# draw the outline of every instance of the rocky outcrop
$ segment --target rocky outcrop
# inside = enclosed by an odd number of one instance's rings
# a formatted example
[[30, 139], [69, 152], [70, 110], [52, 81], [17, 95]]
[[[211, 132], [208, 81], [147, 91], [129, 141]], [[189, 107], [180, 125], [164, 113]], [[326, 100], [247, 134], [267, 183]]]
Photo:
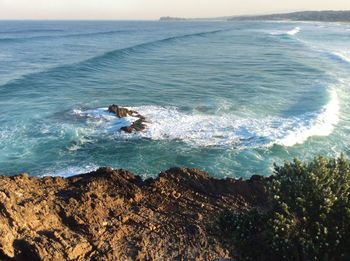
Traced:
[[160, 174], [157, 178], [144, 180], [125, 170], [114, 170], [110, 168], [101, 168], [97, 171], [68, 178], [54, 177], [30, 177], [26, 174], [13, 177], [0, 177], [0, 260], [214, 260], [220, 258], [232, 258], [235, 251], [221, 244], [220, 238], [211, 228], [217, 214], [225, 208], [235, 211], [248, 209], [254, 206], [264, 206], [266, 199], [264, 190], [260, 179], [255, 178], [251, 180], [217, 179], [209, 177], [207, 173], [195, 169], [173, 168]]
[[146, 128], [145, 121], [145, 117], [139, 114], [138, 112], [121, 107], [117, 105], [113, 104], [108, 107], [108, 111], [115, 114], [118, 118], [122, 118], [130, 116], [137, 118], [130, 126], [122, 127], [121, 130], [128, 133], [132, 133], [134, 131], [141, 131], [145, 129]]

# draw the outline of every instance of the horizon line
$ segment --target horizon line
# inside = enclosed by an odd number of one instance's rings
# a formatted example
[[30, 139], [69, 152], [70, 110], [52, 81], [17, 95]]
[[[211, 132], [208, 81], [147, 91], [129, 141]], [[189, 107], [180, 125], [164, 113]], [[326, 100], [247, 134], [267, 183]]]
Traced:
[[164, 15], [157, 18], [144, 18], [140, 19], [134, 18], [127, 19], [119, 18], [110, 18], [106, 19], [100, 18], [6, 18], [4, 19], [0, 18], [0, 21], [159, 21], [161, 17], [166, 17], [186, 19], [190, 20], [193, 19], [215, 19], [245, 16], [261, 16], [266, 15], [285, 14], [297, 12], [317, 12], [332, 11], [337, 12], [346, 11], [350, 11], [350, 9], [338, 9], [340, 10], [332, 9], [318, 10], [298, 9], [300, 10], [280, 11], [271, 12], [257, 13], [243, 14], [229, 15], [202, 17], [186, 17], [178, 16]]

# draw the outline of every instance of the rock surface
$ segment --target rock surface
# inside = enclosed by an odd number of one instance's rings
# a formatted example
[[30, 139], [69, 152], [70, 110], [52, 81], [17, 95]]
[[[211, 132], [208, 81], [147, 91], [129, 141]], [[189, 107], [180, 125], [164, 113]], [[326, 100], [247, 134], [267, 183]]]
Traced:
[[139, 114], [138, 112], [121, 107], [117, 105], [113, 104], [108, 107], [108, 111], [111, 113], [114, 113], [118, 118], [122, 118], [130, 116], [138, 118], [137, 120], [133, 122], [130, 126], [124, 127], [121, 128], [121, 130], [128, 133], [132, 133], [134, 131], [141, 131], [145, 129], [146, 128], [145, 121], [145, 117]]
[[160, 174], [157, 178], [144, 180], [125, 170], [114, 170], [110, 168], [101, 168], [97, 171], [68, 178], [54, 177], [29, 177], [27, 173], [13, 177], [0, 177], [0, 260], [211, 260], [234, 257], [234, 250], [226, 247], [220, 243], [220, 236], [215, 234], [211, 228], [218, 212], [226, 208], [233, 210], [244, 210], [256, 206], [263, 206], [267, 200], [260, 180], [255, 178], [251, 180], [217, 179], [209, 177], [207, 173], [195, 169], [173, 168]]

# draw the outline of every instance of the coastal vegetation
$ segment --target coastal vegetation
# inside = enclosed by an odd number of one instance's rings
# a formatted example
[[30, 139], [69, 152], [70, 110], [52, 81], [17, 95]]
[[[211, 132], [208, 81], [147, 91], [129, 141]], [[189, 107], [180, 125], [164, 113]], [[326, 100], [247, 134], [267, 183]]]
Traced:
[[207, 21], [211, 20], [234, 21], [243, 21], [266, 20], [279, 20], [302, 21], [308, 21], [331, 22], [350, 22], [350, 11], [300, 11], [302, 12], [280, 13], [276, 14], [258, 15], [248, 15], [223, 17], [207, 18], [190, 18], [168, 17], [161, 17], [159, 21], [198, 21], [207, 20]]
[[350, 11], [302, 11], [300, 12], [285, 13], [275, 14], [264, 15], [250, 16], [235, 16], [228, 19], [229, 20], [280, 20], [303, 21], [309, 21], [332, 22], [350, 22]]
[[[208, 173], [196, 169], [180, 168], [173, 168], [161, 173], [157, 177], [144, 180], [128, 171], [109, 168], [101, 168], [92, 172], [67, 178], [55, 177], [34, 177], [27, 174], [0, 177], [0, 260], [90, 260], [94, 259], [115, 260], [144, 260], [161, 259], [216, 260], [223, 258], [229, 260], [349, 260], [350, 230], [350, 165], [342, 155], [336, 159], [319, 157], [306, 164], [298, 160], [275, 167], [275, 175], [268, 177], [254, 175], [248, 180], [227, 178], [221, 179], [210, 177]], [[129, 112], [119, 107], [116, 111], [119, 115]]]
[[234, 213], [226, 210], [221, 213], [218, 220], [219, 227], [226, 237], [229, 243], [233, 244], [239, 252], [241, 260], [350, 260], [350, 203], [349, 199], [350, 187], [350, 166], [343, 156], [336, 159], [330, 159], [319, 156], [309, 163], [303, 163], [296, 159], [292, 162], [287, 162], [281, 167], [275, 166], [275, 175], [265, 181], [265, 186], [269, 200], [269, 207], [265, 209], [254, 208], [246, 212]]

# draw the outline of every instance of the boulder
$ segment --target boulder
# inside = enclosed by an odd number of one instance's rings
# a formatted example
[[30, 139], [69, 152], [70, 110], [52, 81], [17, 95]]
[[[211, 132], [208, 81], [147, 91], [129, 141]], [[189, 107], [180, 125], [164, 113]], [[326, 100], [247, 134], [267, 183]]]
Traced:
[[128, 117], [126, 116], [131, 116], [135, 113], [133, 112], [135, 111], [129, 110], [126, 108], [120, 107], [117, 105], [113, 104], [108, 107], [108, 111], [111, 113], [113, 113], [119, 118]]
[[133, 131], [140, 132], [138, 131], [143, 131], [146, 127], [145, 123], [146, 121], [145, 117], [140, 114], [136, 111], [130, 110], [126, 108], [121, 107], [117, 105], [113, 104], [108, 107], [108, 112], [113, 113], [119, 118], [122, 118], [130, 116], [139, 118], [135, 121], [129, 126], [122, 127], [121, 130], [128, 133], [132, 133]]

